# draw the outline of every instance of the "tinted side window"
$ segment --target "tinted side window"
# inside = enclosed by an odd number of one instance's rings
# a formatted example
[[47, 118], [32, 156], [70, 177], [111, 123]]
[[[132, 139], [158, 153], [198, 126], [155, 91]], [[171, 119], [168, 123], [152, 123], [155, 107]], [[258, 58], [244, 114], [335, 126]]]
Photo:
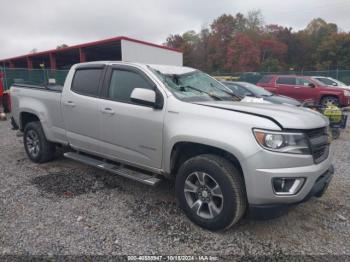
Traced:
[[272, 76], [263, 76], [262, 79], [261, 79], [257, 82], [262, 83], [270, 83], [270, 82], [272, 78]]
[[130, 96], [134, 88], [142, 88], [154, 90], [154, 88], [144, 77], [139, 74], [135, 72], [122, 70], [113, 70], [109, 89], [108, 93], [108, 97], [114, 100], [124, 102], [131, 103]]
[[295, 85], [296, 83], [296, 79], [293, 77], [279, 77], [276, 83], [278, 84], [291, 85]]
[[336, 82], [333, 81], [329, 79], [325, 78], [314, 78], [317, 80], [326, 85], [332, 85], [336, 86], [337, 85]]
[[76, 92], [80, 94], [91, 96], [98, 96], [98, 89], [101, 76], [102, 72], [102, 69], [78, 69], [75, 73], [71, 89]]

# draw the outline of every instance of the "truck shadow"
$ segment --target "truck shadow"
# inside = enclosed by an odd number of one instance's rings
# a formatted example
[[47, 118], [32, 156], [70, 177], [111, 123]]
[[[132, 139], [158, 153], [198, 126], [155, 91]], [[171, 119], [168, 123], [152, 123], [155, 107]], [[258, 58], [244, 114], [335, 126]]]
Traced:
[[120, 184], [120, 178], [109, 174], [104, 172], [93, 172], [96, 170], [82, 170], [77, 168], [66, 171], [58, 172], [49, 172], [48, 174], [36, 177], [31, 180], [31, 183], [35, 185], [41, 192], [49, 194], [47, 197], [52, 194], [58, 197], [64, 197], [69, 198], [77, 196], [83, 194], [92, 193], [103, 190], [112, 189], [116, 189], [119, 191], [124, 191], [123, 187]]
[[[82, 168], [78, 167], [56, 172], [51, 172], [47, 169], [47, 174], [35, 177], [30, 182], [37, 187], [44, 196], [50, 198], [60, 197], [67, 198], [72, 198], [83, 194], [94, 193], [106, 190], [114, 190], [123, 193], [130, 193], [135, 190], [142, 192], [153, 191], [152, 187], [147, 186], [131, 180], [106, 172], [93, 168]], [[174, 186], [172, 182], [168, 181], [162, 181], [157, 187], [158, 190], [170, 192]], [[132, 191], [128, 190], [133, 187]]]

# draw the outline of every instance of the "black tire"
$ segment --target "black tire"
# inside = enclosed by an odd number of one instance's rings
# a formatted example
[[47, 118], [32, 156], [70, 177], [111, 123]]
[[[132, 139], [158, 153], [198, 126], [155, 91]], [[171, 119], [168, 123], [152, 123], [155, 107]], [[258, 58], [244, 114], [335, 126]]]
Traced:
[[[216, 231], [230, 228], [240, 220], [246, 211], [247, 203], [244, 182], [241, 174], [233, 164], [227, 160], [219, 156], [207, 154], [203, 154], [192, 158], [186, 161], [180, 168], [176, 178], [176, 195], [180, 206], [191, 221], [200, 226], [209, 230]], [[197, 214], [199, 210], [203, 209], [203, 205], [196, 210], [191, 209], [187, 199], [189, 194], [195, 198], [203, 197], [203, 190], [197, 194], [190, 192], [185, 193], [185, 183], [196, 172], [209, 174], [209, 180], [213, 179], [219, 186], [223, 197], [222, 200], [220, 213], [216, 213], [216, 216], [212, 218], [204, 218], [200, 215]], [[209, 212], [209, 204], [205, 207], [207, 207]]]
[[339, 99], [336, 97], [330, 96], [326, 96], [321, 99], [321, 106], [324, 108], [326, 108], [329, 104], [334, 106], [338, 106], [340, 105], [339, 103]]
[[[44, 133], [41, 125], [40, 122], [30, 122], [26, 126], [25, 125], [23, 138], [25, 150], [30, 160], [36, 163], [44, 163], [53, 160], [55, 156], [55, 152], [56, 150], [55, 145], [47, 140]], [[30, 146], [28, 142], [34, 134], [36, 135], [38, 139], [38, 144], [37, 142], [38, 148], [37, 146], [38, 150], [34, 155], [34, 152], [30, 150]]]
[[339, 138], [340, 137], [340, 133], [341, 133], [339, 128], [333, 128], [331, 129], [332, 137], [334, 140], [335, 140]]

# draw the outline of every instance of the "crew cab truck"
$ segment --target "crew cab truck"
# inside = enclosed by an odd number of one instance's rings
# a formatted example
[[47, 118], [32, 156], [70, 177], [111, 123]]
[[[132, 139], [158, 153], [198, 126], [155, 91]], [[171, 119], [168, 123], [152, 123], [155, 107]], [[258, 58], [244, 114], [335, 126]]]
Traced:
[[41, 163], [53, 160], [56, 145], [68, 147], [65, 157], [150, 185], [156, 185], [163, 177], [174, 178], [176, 194], [180, 206], [193, 222], [210, 230], [219, 230], [228, 228], [238, 222], [247, 211], [254, 215], [265, 215], [316, 196], [321, 197], [332, 177], [331, 151], [327, 133], [328, 120], [320, 114], [308, 109], [282, 105], [245, 103], [241, 102], [220, 83], [208, 75], [193, 68], [120, 62], [91, 62], [74, 65], [68, 74], [63, 89], [15, 84], [11, 87], [12, 115], [14, 121], [23, 132], [24, 146], [28, 156], [34, 162]]
[[350, 105], [350, 91], [340, 87], [332, 86], [327, 85], [319, 81], [315, 78], [306, 76], [282, 75], [267, 75], [260, 79], [257, 85], [277, 95], [283, 95], [300, 100], [298, 101], [313, 100], [317, 104], [324, 108], [329, 104], [336, 106], [346, 107]]

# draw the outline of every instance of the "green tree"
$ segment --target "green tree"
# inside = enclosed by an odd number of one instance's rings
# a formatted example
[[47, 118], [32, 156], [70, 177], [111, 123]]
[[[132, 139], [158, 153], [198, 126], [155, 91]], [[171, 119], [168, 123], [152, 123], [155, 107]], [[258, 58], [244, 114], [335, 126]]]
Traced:
[[261, 63], [259, 67], [259, 71], [264, 72], [278, 72], [282, 70], [283, 70], [283, 68], [280, 64], [280, 62], [279, 60], [275, 58], [269, 57]]
[[247, 15], [246, 22], [247, 29], [250, 31], [257, 32], [258, 32], [261, 30], [262, 30], [264, 23], [264, 19], [262, 14], [260, 10], [250, 10]]
[[348, 68], [350, 65], [350, 33], [342, 33], [340, 34], [334, 34], [325, 39], [320, 45], [318, 49], [316, 54], [318, 62], [317, 65], [317, 69], [322, 70], [332, 69], [339, 68]]

